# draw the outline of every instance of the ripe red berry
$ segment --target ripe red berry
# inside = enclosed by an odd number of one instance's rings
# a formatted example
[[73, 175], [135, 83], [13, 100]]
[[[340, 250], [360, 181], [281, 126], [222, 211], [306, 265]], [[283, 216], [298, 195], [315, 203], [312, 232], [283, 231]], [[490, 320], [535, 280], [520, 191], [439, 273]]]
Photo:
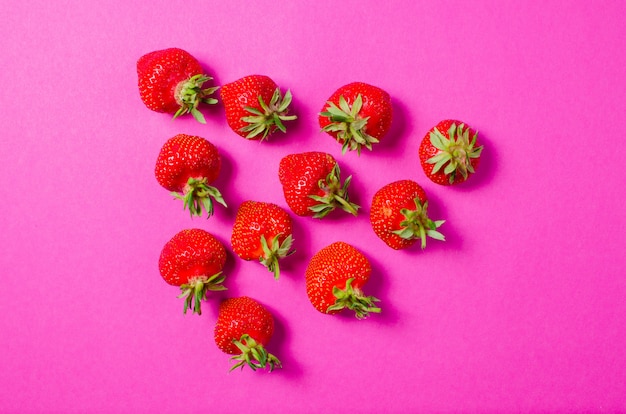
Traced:
[[316, 218], [323, 218], [338, 207], [356, 217], [359, 206], [349, 201], [348, 189], [352, 176], [347, 177], [342, 184], [339, 166], [332, 155], [321, 152], [306, 152], [297, 154], [291, 154], [284, 157], [280, 160], [278, 175], [283, 188], [283, 192], [287, 205], [298, 216], [312, 216]]
[[360, 82], [355, 82], [343, 86], [334, 92], [328, 100], [319, 115], [319, 123], [322, 130], [328, 133], [342, 144], [342, 150], [344, 154], [349, 150], [356, 150], [359, 155], [363, 146], [372, 151], [372, 144], [378, 143], [388, 132], [391, 126], [393, 115], [390, 97], [387, 92], [375, 86]]
[[289, 90], [282, 96], [280, 89], [272, 79], [263, 75], [250, 75], [233, 82], [223, 85], [219, 92], [225, 108], [227, 123], [233, 131], [244, 138], [264, 140], [277, 129], [284, 133], [286, 128], [283, 122], [296, 119], [296, 115], [289, 115], [289, 107], [292, 100], [292, 96]]
[[425, 249], [427, 236], [439, 240], [444, 240], [444, 236], [437, 230], [444, 222], [443, 220], [435, 221], [430, 220], [427, 214], [428, 202], [425, 191], [416, 182], [409, 180], [400, 180], [386, 185], [375, 193], [370, 210], [370, 221], [375, 234], [390, 247], [396, 250], [406, 248], [414, 244], [417, 240], [421, 240], [421, 247]]
[[194, 313], [201, 314], [201, 300], [206, 299], [209, 291], [225, 290], [223, 284], [225, 277], [222, 272], [226, 259], [226, 252], [222, 244], [211, 234], [201, 229], [186, 229], [179, 232], [164, 245], [158, 262], [160, 274], [168, 284], [181, 287], [182, 294], [178, 297], [185, 300], [184, 312], [191, 308]]
[[445, 120], [440, 122], [428, 132], [422, 141], [419, 150], [420, 163], [429, 180], [441, 185], [454, 185], [465, 181], [476, 171], [483, 148], [478, 139], [478, 133], [462, 122], [453, 120]]
[[245, 201], [240, 206], [236, 216], [231, 238], [231, 242], [234, 253], [244, 260], [258, 260], [278, 279], [280, 275], [279, 260], [293, 253], [292, 221], [288, 213], [276, 204], [253, 201]]
[[362, 289], [369, 279], [372, 270], [369, 260], [358, 250], [351, 245], [344, 242], [335, 242], [320, 250], [312, 257], [307, 267], [305, 274], [307, 294], [311, 303], [318, 311], [328, 314], [333, 314], [341, 311], [346, 308], [354, 311], [357, 318], [362, 319], [366, 317], [371, 313], [379, 313], [380, 309], [373, 304], [379, 300], [372, 296], [364, 296]]
[[220, 305], [217, 320], [214, 331], [214, 340], [219, 349], [228, 354], [234, 355], [231, 359], [237, 362], [232, 366], [231, 370], [247, 365], [254, 370], [269, 367], [270, 372], [276, 367], [280, 367], [281, 363], [276, 356], [267, 352], [266, 347], [274, 333], [274, 319], [270, 312], [259, 302], [249, 297], [230, 298], [223, 301]]
[[155, 169], [155, 176], [160, 185], [171, 192], [174, 197], [183, 201], [183, 207], [188, 210], [192, 216], [201, 216], [204, 207], [209, 218], [213, 213], [213, 199], [226, 207], [226, 204], [219, 190], [211, 185], [218, 177], [221, 169], [221, 159], [217, 147], [202, 137], [179, 134], [169, 139], [163, 146], [157, 158]]
[[215, 87], [202, 89], [203, 83], [213, 79], [205, 74], [199, 62], [190, 53], [178, 48], [169, 48], [148, 53], [139, 58], [137, 63], [138, 85], [141, 99], [148, 108], [154, 111], [173, 114], [174, 118], [190, 112], [198, 122], [205, 123], [205, 118], [198, 109], [199, 103], [213, 104], [218, 103], [216, 99], [209, 97], [219, 88]]

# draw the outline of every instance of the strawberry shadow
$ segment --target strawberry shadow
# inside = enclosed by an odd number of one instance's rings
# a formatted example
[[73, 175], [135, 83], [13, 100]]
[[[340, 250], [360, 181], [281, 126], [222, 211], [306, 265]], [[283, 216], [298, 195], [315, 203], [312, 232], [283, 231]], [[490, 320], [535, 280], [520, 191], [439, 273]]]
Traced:
[[307, 263], [312, 254], [310, 247], [311, 243], [310, 233], [306, 230], [307, 226], [302, 222], [306, 219], [311, 219], [307, 217], [302, 217], [294, 218], [292, 213], [290, 213], [292, 217], [292, 223], [293, 247], [294, 253], [280, 260], [281, 278], [282, 278], [284, 274], [291, 278], [296, 278], [300, 277], [301, 270]]
[[391, 282], [393, 284], [393, 279], [388, 273], [384, 266], [374, 255], [364, 252], [367, 256], [370, 262], [372, 269], [372, 274], [368, 283], [363, 288], [365, 294], [378, 298], [377, 306], [382, 310], [379, 314], [372, 314], [367, 318], [387, 324], [396, 324], [399, 319], [399, 315], [389, 294]]
[[[295, 135], [301, 135], [307, 129], [308, 121], [306, 111], [306, 105], [303, 105], [300, 100], [296, 95], [292, 95], [292, 100], [288, 110], [288, 115], [297, 115], [296, 119], [283, 122], [287, 132], [275, 131], [274, 134], [269, 138], [283, 143], [287, 143], [291, 141]], [[286, 88], [283, 92], [283, 95], [286, 91]]]
[[216, 204], [215, 209], [221, 210], [216, 212], [221, 218], [231, 222], [234, 222], [238, 208], [242, 201], [241, 195], [238, 193], [231, 190], [235, 187], [231, 185], [234, 181], [237, 172], [236, 168], [237, 164], [230, 154], [224, 151], [220, 147], [221, 167], [220, 175], [214, 184], [220, 191], [228, 207], [225, 207], [217, 203]]
[[274, 333], [267, 347], [268, 352], [276, 356], [281, 362], [281, 368], [276, 368], [272, 374], [286, 375], [289, 378], [294, 378], [301, 377], [302, 373], [301, 367], [298, 363], [298, 356], [289, 351], [291, 343], [291, 337], [290, 332], [287, 328], [288, 325], [286, 319], [283, 318], [282, 314], [266, 303], [262, 304], [268, 309], [273, 316], [274, 322]]
[[411, 132], [413, 128], [413, 123], [408, 109], [402, 101], [393, 98], [392, 102], [393, 120], [389, 131], [379, 144], [374, 144], [372, 152], [389, 156], [401, 156], [405, 154], [408, 142], [411, 142], [406, 138]]
[[422, 255], [436, 252], [447, 251], [458, 251], [462, 249], [463, 241], [455, 227], [454, 222], [448, 221], [449, 213], [447, 206], [449, 204], [439, 196], [440, 191], [434, 191], [430, 188], [425, 188], [428, 199], [428, 215], [430, 219], [434, 221], [441, 220], [446, 220], [438, 230], [444, 235], [445, 241], [436, 240], [428, 236], [425, 248], [422, 249], [419, 240], [411, 246], [403, 250], [404, 254], [415, 255]]
[[201, 104], [198, 108], [205, 116], [208, 123], [210, 120], [221, 119], [225, 124], [225, 117], [223, 116], [224, 110], [223, 104], [220, 97], [220, 88], [222, 85], [222, 81], [219, 77], [218, 72], [208, 65], [203, 61], [199, 61], [202, 67], [205, 75], [207, 75], [212, 78], [203, 84], [203, 88], [219, 87], [210, 97], [218, 100], [217, 104]]

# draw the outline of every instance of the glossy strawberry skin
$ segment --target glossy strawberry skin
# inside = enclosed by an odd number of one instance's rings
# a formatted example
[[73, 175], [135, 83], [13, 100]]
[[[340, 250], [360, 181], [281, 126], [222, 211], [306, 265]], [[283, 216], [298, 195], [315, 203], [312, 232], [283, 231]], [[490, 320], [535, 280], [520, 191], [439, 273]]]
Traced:
[[[457, 173], [451, 181], [450, 175], [445, 173], [443, 168], [433, 174], [433, 170], [436, 165], [427, 161], [440, 152], [432, 143], [430, 137], [430, 133], [437, 129], [445, 138], [450, 138], [448, 131], [453, 124], [459, 125], [464, 124], [462, 121], [448, 119], [440, 122], [428, 132], [422, 140], [419, 149], [419, 155], [420, 163], [427, 177], [436, 184], [447, 186], [458, 184], [466, 181], [469, 176], [466, 178]], [[480, 157], [470, 158], [471, 166], [475, 171], [480, 162]], [[472, 128], [468, 126], [470, 137], [476, 135], [476, 131]], [[479, 147], [482, 145], [477, 141], [474, 147]]]
[[336, 299], [333, 293], [333, 287], [344, 288], [348, 279], [353, 278], [352, 288], [360, 290], [369, 279], [372, 269], [369, 260], [358, 250], [348, 243], [338, 241], [327, 246], [318, 251], [310, 260], [305, 273], [307, 295], [312, 304], [319, 312], [333, 314], [339, 312], [334, 310], [329, 311], [328, 308], [335, 303]]
[[183, 134], [178, 134], [167, 141], [161, 149], [156, 162], [155, 173], [156, 178], [160, 185], [170, 191], [183, 192], [189, 178], [206, 178], [207, 184], [214, 182], [218, 178], [221, 168], [221, 159], [217, 147], [202, 137]]
[[263, 346], [266, 346], [273, 334], [274, 330], [274, 319], [270, 312], [261, 304], [257, 301], [249, 297], [228, 298], [220, 304], [216, 325], [214, 331], [214, 336], [215, 342], [219, 349], [228, 354], [236, 355], [241, 353], [240, 349], [234, 344], [234, 341], [239, 341], [243, 335], [248, 335]]
[[370, 210], [370, 221], [375, 234], [390, 247], [397, 250], [406, 248], [412, 246], [418, 239], [405, 239], [393, 233], [395, 231], [401, 230], [401, 223], [405, 218], [401, 211], [403, 209], [415, 209], [414, 199], [417, 198], [423, 203], [427, 202], [427, 197], [423, 188], [413, 181], [409, 180], [401, 180], [388, 184], [375, 193]]
[[260, 237], [264, 237], [269, 246], [277, 236], [280, 245], [287, 237], [292, 234], [292, 221], [288, 213], [277, 205], [270, 203], [251, 201], [249, 200], [242, 203], [239, 208], [235, 220], [231, 241], [233, 251], [240, 257], [245, 260], [258, 260], [264, 257], [264, 253]]
[[321, 152], [307, 152], [298, 154], [290, 154], [281, 159], [279, 166], [279, 180], [283, 187], [283, 191], [287, 205], [297, 216], [313, 216], [314, 212], [310, 208], [319, 203], [311, 198], [310, 195], [319, 196], [325, 196], [325, 191], [319, 187], [319, 180], [325, 180], [328, 175], [336, 165], [336, 161], [332, 155]]
[[181, 286], [190, 283], [192, 278], [202, 276], [209, 277], [222, 272], [226, 259], [226, 251], [221, 242], [209, 233], [201, 229], [185, 229], [178, 233], [164, 245], [159, 260], [159, 270], [164, 280], [169, 284], [175, 286]]
[[177, 91], [181, 83], [195, 76], [204, 73], [200, 63], [190, 54], [182, 49], [174, 48], [154, 51], [140, 57], [137, 63], [138, 83], [141, 99], [149, 109], [158, 112], [175, 114], [180, 108], [182, 103], [177, 99]]

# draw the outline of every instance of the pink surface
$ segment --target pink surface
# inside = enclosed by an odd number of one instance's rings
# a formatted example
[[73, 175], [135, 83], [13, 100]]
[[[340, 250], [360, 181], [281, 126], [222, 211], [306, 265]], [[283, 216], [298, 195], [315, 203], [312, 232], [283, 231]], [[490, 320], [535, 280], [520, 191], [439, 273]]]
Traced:
[[[4, 2], [0, 5], [2, 141], [0, 179], [3, 195], [0, 222], [0, 413], [17, 412], [292, 412], [296, 413], [357, 412], [626, 412], [626, 381], [625, 182], [623, 131], [626, 118], [625, 2], [397, 1], [383, 8], [364, 6], [364, 2], [196, 2], [170, 0], [153, 2]], [[203, 227], [228, 245], [237, 204], [248, 198], [285, 205], [276, 173], [280, 157], [305, 150], [329, 151], [353, 177], [352, 198], [364, 207], [359, 218], [338, 214], [324, 221], [295, 217], [297, 253], [284, 261], [282, 279], [277, 282], [256, 263], [244, 262], [229, 252], [227, 291], [206, 304], [203, 316], [183, 315], [177, 289], [163, 283], [156, 265], [163, 243], [184, 227]], [[247, 142], [228, 129], [221, 105], [207, 112], [207, 126], [188, 117], [174, 121], [145, 109], [137, 94], [135, 64], [142, 53], [173, 46], [189, 50], [220, 85], [252, 73], [265, 73], [294, 94], [294, 111], [300, 116], [287, 135], [277, 135], [267, 143]], [[211, 220], [191, 219], [155, 180], [152, 168], [161, 144], [177, 133], [198, 134], [216, 144], [224, 156], [224, 170], [217, 183], [232, 208], [219, 207]], [[370, 257], [375, 271], [367, 292], [380, 298], [383, 313], [360, 322], [349, 315], [331, 317], [316, 312], [306, 298], [303, 275], [309, 256], [337, 239], [352, 243]], [[391, 94], [396, 114], [392, 134], [371, 153], [340, 155], [340, 145], [319, 131], [315, 117], [326, 99], [339, 85], [358, 80], [378, 85]], [[446, 242], [430, 241], [426, 250], [391, 251], [372, 233], [367, 216], [370, 200], [380, 186], [402, 177], [418, 181], [431, 196], [432, 218], [445, 218]], [[246, 370], [228, 373], [229, 357], [218, 351], [211, 336], [219, 297], [252, 295], [275, 313], [278, 328], [269, 348], [283, 360], [284, 369], [271, 373]], [[424, 133], [443, 118], [460, 118], [480, 131], [486, 146], [481, 167], [468, 185], [448, 189], [428, 182], [418, 163], [417, 148]]]

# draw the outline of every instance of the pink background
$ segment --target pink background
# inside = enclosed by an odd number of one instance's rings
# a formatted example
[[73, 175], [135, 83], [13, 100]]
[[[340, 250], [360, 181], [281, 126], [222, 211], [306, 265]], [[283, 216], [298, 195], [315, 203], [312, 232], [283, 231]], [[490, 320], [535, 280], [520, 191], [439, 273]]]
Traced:
[[[95, 2], [40, 1], [2, 2], [0, 94], [2, 135], [0, 158], [1, 209], [0, 220], [0, 412], [147, 412], [290, 412], [299, 413], [360, 412], [626, 412], [626, 293], [624, 244], [626, 240], [624, 141], [626, 89], [626, 3], [619, 1], [396, 1], [379, 8], [360, 1], [273, 2], [269, 1], [213, 1]], [[177, 289], [163, 283], [156, 265], [162, 245], [180, 229], [199, 226], [213, 233], [228, 246], [237, 205], [248, 198], [285, 205], [276, 172], [280, 157], [307, 149], [335, 154], [346, 174], [353, 174], [352, 198], [364, 207], [359, 218], [338, 214], [324, 221], [294, 217], [297, 254], [284, 261], [282, 278], [277, 283], [258, 263], [244, 262], [229, 252], [227, 291], [206, 304], [203, 316], [183, 315]], [[142, 54], [174, 45], [190, 51], [220, 85], [252, 73], [265, 73], [294, 94], [294, 110], [299, 116], [287, 135], [277, 135], [268, 143], [247, 142], [228, 129], [221, 105], [207, 112], [207, 126], [188, 117], [174, 121], [145, 109], [137, 94], [135, 62]], [[178, 133], [199, 134], [219, 146], [225, 165], [217, 184], [232, 208], [218, 207], [214, 219], [191, 219], [154, 180], [154, 161], [164, 140]], [[370, 257], [375, 271], [366, 292], [381, 298], [382, 313], [360, 322], [349, 315], [330, 317], [316, 312], [306, 298], [303, 276], [310, 255], [337, 239], [352, 243]], [[358, 80], [378, 85], [392, 95], [396, 117], [391, 135], [370, 153], [340, 155], [340, 145], [318, 130], [316, 113], [339, 85]], [[211, 338], [219, 297], [250, 294], [276, 313], [277, 331], [268, 348], [282, 359], [285, 368], [276, 372], [229, 371], [228, 356], [219, 352]], [[446, 242], [431, 241], [426, 250], [392, 251], [376, 238], [366, 219], [372, 195], [384, 184], [405, 177], [421, 183], [431, 198], [431, 217], [445, 220]], [[453, 189], [428, 182], [418, 163], [417, 148], [425, 132], [443, 118], [458, 118], [479, 129], [485, 144], [483, 163], [472, 181]]]

